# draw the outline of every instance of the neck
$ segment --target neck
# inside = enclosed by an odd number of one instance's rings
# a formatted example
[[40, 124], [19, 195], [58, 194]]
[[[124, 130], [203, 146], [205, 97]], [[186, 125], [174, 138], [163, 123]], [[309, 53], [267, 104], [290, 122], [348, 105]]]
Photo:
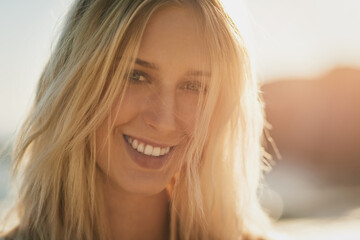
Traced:
[[168, 239], [169, 233], [169, 198], [166, 190], [154, 195], [149, 196], [127, 192], [115, 184], [110, 181], [103, 181], [104, 198], [108, 223], [110, 228], [109, 228], [112, 239], [146, 239], [163, 240]]

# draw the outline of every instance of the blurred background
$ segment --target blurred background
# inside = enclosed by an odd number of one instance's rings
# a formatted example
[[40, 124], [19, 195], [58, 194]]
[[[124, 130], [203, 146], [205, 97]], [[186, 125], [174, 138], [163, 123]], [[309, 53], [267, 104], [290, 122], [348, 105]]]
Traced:
[[[325, 240], [360, 240], [360, 234], [360, 43], [360, 0], [248, 0], [242, 4], [237, 0], [224, 0], [224, 4], [250, 44], [256, 70], [262, 86], [262, 91], [269, 128], [266, 144], [267, 151], [273, 155], [274, 165], [273, 170], [265, 175], [267, 189], [261, 194], [264, 207], [276, 221], [276, 227], [281, 231], [288, 234], [289, 239]], [[0, 202], [9, 194], [9, 151], [13, 137], [30, 106], [34, 94], [36, 83], [55, 43], [62, 19], [66, 12], [71, 0], [0, 1], [0, 148], [5, 149], [0, 158]]]

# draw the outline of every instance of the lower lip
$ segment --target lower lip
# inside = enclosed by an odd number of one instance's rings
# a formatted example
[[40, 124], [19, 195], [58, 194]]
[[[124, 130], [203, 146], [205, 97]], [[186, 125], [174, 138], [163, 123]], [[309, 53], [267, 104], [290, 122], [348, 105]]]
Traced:
[[170, 152], [164, 155], [160, 156], [150, 156], [140, 153], [131, 146], [130, 145], [127, 141], [123, 135], [123, 138], [125, 142], [125, 147], [131, 159], [137, 164], [143, 168], [148, 169], [161, 169], [169, 160], [172, 152], [170, 148]]

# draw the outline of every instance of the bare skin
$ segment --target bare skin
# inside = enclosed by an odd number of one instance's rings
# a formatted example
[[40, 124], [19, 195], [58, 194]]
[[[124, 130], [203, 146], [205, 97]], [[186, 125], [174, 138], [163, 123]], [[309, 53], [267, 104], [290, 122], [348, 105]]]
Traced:
[[[104, 199], [107, 212], [108, 224], [113, 240], [160, 240], [169, 238], [169, 197], [167, 193], [167, 186], [179, 169], [178, 154], [182, 154], [182, 149], [192, 134], [195, 123], [194, 113], [196, 109], [203, 77], [207, 76], [211, 69], [204, 52], [203, 38], [194, 24], [195, 20], [194, 12], [185, 8], [170, 7], [159, 10], [153, 14], [146, 27], [140, 46], [134, 70], [134, 76], [129, 82], [129, 87], [121, 104], [114, 104], [110, 120], [114, 126], [110, 131], [106, 120], [97, 131], [97, 143], [100, 147], [97, 157], [97, 163], [102, 174], [102, 183], [104, 190]], [[151, 168], [138, 164], [135, 160], [134, 154], [141, 159], [145, 159], [145, 154], [131, 146], [124, 136], [131, 137], [150, 145], [166, 147], [172, 147], [173, 151], [165, 154], [169, 160], [161, 168]]]
[[104, 185], [104, 192], [107, 215], [111, 233], [112, 239], [137, 240], [143, 239], [154, 240], [162, 240], [169, 239], [169, 197], [166, 190], [154, 195], [145, 196], [137, 194], [132, 194], [125, 192], [115, 184], [103, 178], [103, 181], [108, 181]]

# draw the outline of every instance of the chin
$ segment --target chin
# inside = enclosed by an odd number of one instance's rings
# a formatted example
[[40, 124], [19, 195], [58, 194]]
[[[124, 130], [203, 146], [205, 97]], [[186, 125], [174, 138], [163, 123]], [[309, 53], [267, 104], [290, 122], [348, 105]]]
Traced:
[[116, 185], [126, 192], [133, 194], [145, 195], [147, 196], [154, 195], [158, 194], [166, 189], [168, 185], [172, 178], [172, 174], [167, 173], [163, 172], [156, 172], [158, 173], [153, 172], [149, 173], [150, 172], [144, 172], [133, 170], [135, 171], [128, 172], [119, 177], [119, 174], [115, 181]]
[[115, 150], [116, 152], [113, 156], [124, 156], [120, 159], [112, 159], [112, 161], [114, 168], [110, 169], [113, 180], [121, 189], [128, 193], [146, 195], [155, 195], [165, 190], [178, 169], [178, 160], [176, 156], [178, 155], [178, 146], [170, 149], [168, 153], [163, 156], [147, 156], [134, 150], [126, 139], [126, 135], [122, 135], [117, 139], [119, 148]]
[[[104, 178], [104, 184], [110, 184], [111, 188], [120, 192], [131, 194], [137, 194], [149, 196], [158, 194], [165, 190], [179, 168], [179, 145], [171, 147], [164, 154], [156, 156], [147, 156], [135, 150], [129, 141], [127, 135], [116, 133], [110, 140], [111, 144], [110, 146], [106, 145], [98, 154], [97, 162], [99, 169], [103, 174]], [[108, 151], [108, 147], [110, 147], [110, 151]]]

